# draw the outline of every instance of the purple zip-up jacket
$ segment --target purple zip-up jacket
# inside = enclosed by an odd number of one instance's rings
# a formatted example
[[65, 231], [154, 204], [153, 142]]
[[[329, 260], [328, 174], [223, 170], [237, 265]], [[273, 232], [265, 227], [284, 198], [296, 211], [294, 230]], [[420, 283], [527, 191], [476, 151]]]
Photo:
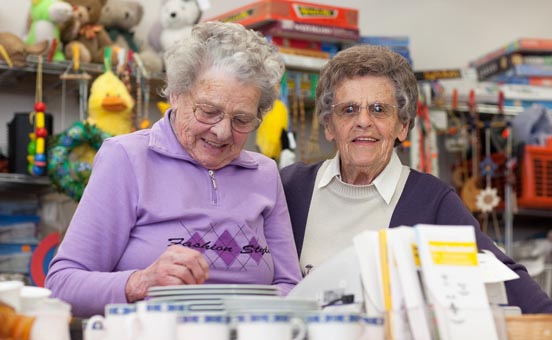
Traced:
[[[523, 266], [516, 263], [497, 248], [489, 237], [480, 231], [479, 224], [463, 203], [452, 187], [434, 176], [411, 169], [403, 191], [391, 218], [389, 228], [403, 225], [412, 226], [419, 224], [452, 225], [473, 225], [476, 233], [478, 248], [490, 250], [501, 261], [518, 274], [521, 278], [505, 282], [509, 304], [520, 307], [523, 313], [552, 313], [552, 301], [534, 280], [529, 275]], [[306, 223], [316, 176], [322, 162], [310, 165], [302, 163], [295, 163], [281, 170], [282, 179], [291, 217], [293, 230], [297, 249], [300, 254], [304, 239]]]
[[171, 245], [190, 247], [202, 252], [210, 266], [210, 276], [207, 283], [275, 284], [284, 295], [301, 279], [301, 275], [288, 212], [277, 165], [274, 161], [260, 154], [244, 151], [227, 166], [211, 173], [194, 161], [178, 142], [170, 126], [167, 114], [150, 129], [106, 139], [95, 157], [92, 174], [81, 201], [55, 257], [51, 262], [45, 286], [53, 290], [53, 295], [71, 304], [73, 315], [84, 317], [103, 313], [105, 304], [126, 302], [125, 285], [132, 272], [148, 267]]

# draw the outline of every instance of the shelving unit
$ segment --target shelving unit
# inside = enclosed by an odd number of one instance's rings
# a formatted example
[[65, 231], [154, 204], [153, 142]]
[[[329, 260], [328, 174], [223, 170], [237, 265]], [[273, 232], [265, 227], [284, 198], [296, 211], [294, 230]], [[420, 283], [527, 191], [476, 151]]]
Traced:
[[45, 194], [54, 190], [51, 186], [50, 180], [46, 176], [34, 177], [29, 175], [10, 173], [0, 173], [0, 196], [5, 196], [7, 197], [14, 196], [21, 193], [35, 195], [40, 195]]

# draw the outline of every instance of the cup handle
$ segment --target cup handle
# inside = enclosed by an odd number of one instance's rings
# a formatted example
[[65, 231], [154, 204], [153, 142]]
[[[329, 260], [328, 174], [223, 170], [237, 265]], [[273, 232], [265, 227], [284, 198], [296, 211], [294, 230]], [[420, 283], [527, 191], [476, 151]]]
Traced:
[[84, 340], [91, 340], [104, 339], [106, 334], [105, 323], [105, 318], [101, 315], [94, 315], [87, 321], [84, 333]]
[[294, 340], [302, 340], [306, 338], [307, 328], [305, 323], [302, 319], [296, 317], [292, 318], [291, 317], [291, 322], [293, 330], [297, 332], [293, 338], [291, 339]]

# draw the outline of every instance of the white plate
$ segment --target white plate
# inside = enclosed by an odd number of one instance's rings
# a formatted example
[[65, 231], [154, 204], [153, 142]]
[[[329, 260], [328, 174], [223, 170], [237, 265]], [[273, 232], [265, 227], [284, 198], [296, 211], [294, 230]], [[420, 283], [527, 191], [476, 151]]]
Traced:
[[222, 302], [227, 310], [230, 311], [263, 310], [273, 309], [276, 310], [300, 310], [304, 311], [309, 310], [316, 310], [320, 309], [318, 302], [313, 299], [296, 299], [277, 297], [264, 297], [260, 296], [256, 297], [238, 296], [240, 297], [227, 297], [222, 299]]
[[173, 300], [184, 301], [191, 301], [204, 300], [219, 301], [224, 298], [252, 297], [252, 298], [261, 297], [272, 298], [277, 296], [266, 295], [250, 294], [226, 294], [221, 294], [199, 295], [178, 295], [180, 294], [168, 295], [154, 296], [148, 295], [148, 300], [151, 300], [153, 298], [165, 298]]
[[224, 290], [197, 290], [189, 291], [191, 290], [172, 289], [174, 290], [152, 291], [148, 291], [148, 296], [156, 296], [179, 295], [185, 296], [198, 295], [205, 295], [209, 296], [215, 294], [222, 294], [245, 295], [255, 295], [274, 296], [278, 296], [278, 291], [260, 290], [230, 290], [232, 289]]
[[270, 285], [264, 285], [242, 284], [203, 284], [199, 285], [182, 285], [162, 286], [150, 287], [147, 291], [158, 291], [175, 290], [175, 289], [188, 291], [203, 290], [259, 290], [278, 291], [277, 287]]

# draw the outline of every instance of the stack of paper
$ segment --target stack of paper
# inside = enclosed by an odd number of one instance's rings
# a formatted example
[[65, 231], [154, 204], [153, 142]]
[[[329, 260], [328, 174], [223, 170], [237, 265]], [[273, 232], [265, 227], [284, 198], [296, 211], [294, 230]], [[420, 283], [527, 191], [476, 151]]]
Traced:
[[[470, 226], [418, 225], [414, 227], [406, 226], [379, 231], [367, 231], [355, 236], [354, 241], [364, 292], [364, 300], [367, 314], [371, 316], [385, 316], [387, 338], [401, 340], [413, 339], [417, 340], [437, 338], [447, 340], [476, 338], [493, 340], [498, 338], [494, 320], [488, 297], [494, 302], [505, 303], [505, 294], [489, 293], [486, 284], [492, 283], [496, 284], [516, 278], [516, 274], [495, 258], [492, 253], [478, 254], [474, 228]], [[492, 271], [492, 276], [484, 274]], [[487, 268], [484, 273], [482, 267]]]
[[498, 339], [493, 317], [489, 304], [481, 271], [478, 265], [476, 240], [473, 226], [443, 226], [417, 225], [415, 228], [424, 281], [429, 302], [434, 310], [440, 339], [454, 339], [462, 340], [476, 337], [482, 339]]

